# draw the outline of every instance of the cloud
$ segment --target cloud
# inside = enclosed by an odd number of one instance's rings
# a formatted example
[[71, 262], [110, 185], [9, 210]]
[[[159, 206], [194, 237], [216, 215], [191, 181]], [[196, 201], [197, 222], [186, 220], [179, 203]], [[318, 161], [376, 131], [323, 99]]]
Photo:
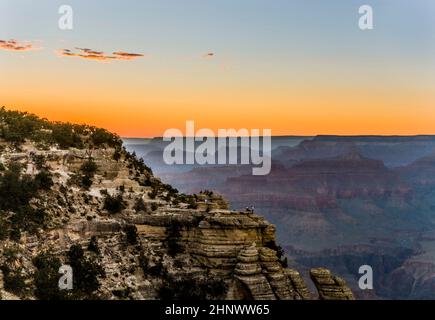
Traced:
[[131, 60], [141, 57], [145, 56], [142, 54], [133, 53], [121, 52], [114, 52], [113, 54], [120, 60]]
[[27, 51], [38, 50], [39, 48], [40, 47], [36, 47], [33, 43], [27, 42], [19, 42], [18, 40], [12, 39], [10, 40], [0, 40], [0, 49], [3, 50], [21, 52]]
[[99, 51], [95, 51], [91, 49], [85, 48], [80, 48], [76, 47], [75, 49], [76, 49], [84, 53], [84, 54], [93, 55], [104, 55], [104, 52]]
[[62, 56], [75, 57], [89, 60], [100, 61], [107, 61], [132, 60], [143, 57], [145, 56], [143, 54], [123, 52], [121, 51], [111, 53], [113, 54], [108, 55], [101, 51], [97, 51], [92, 49], [86, 48], [82, 48], [76, 47], [74, 51], [70, 49], [63, 49], [57, 52]]

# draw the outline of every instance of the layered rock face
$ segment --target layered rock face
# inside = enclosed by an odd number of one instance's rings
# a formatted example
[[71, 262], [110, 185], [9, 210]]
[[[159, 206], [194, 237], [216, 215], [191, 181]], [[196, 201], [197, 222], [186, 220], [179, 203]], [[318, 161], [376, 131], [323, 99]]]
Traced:
[[322, 300], [353, 300], [354, 298], [352, 293], [350, 289], [346, 287], [346, 283], [342, 278], [332, 275], [330, 271], [326, 269], [321, 268], [311, 269], [310, 275], [319, 293], [319, 298]]
[[[137, 227], [141, 238], [154, 248], [159, 247], [167, 239], [168, 231], [174, 223], [182, 226], [177, 243], [181, 245], [183, 254], [195, 259], [191, 269], [199, 268], [207, 270], [207, 274], [223, 279], [229, 287], [225, 298], [233, 300], [276, 300], [291, 300], [314, 299], [315, 295], [310, 293], [300, 274], [296, 270], [283, 268], [276, 251], [266, 246], [275, 242], [275, 228], [261, 217], [253, 214], [219, 209], [208, 213], [197, 213], [188, 217], [182, 210], [171, 210], [171, 215], [160, 215], [137, 218], [133, 220]], [[341, 282], [335, 286], [345, 292], [350, 292], [345, 283]], [[349, 299], [349, 295], [344, 296], [336, 295], [335, 299]]]
[[272, 300], [276, 299], [285, 300], [291, 300], [310, 299], [311, 297], [307, 289], [305, 284], [297, 271], [289, 269], [283, 269], [276, 256], [276, 252], [268, 248], [263, 247], [259, 249], [254, 244], [242, 250], [238, 257], [238, 262], [234, 271], [235, 277], [244, 287], [249, 296], [243, 296], [244, 299], [249, 298], [257, 300]]

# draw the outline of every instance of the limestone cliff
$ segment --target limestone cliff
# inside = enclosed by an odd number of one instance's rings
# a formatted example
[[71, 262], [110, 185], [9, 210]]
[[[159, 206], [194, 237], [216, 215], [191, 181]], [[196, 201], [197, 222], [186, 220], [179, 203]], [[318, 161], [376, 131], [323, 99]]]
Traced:
[[[161, 182], [143, 162], [123, 149], [119, 138], [101, 129], [85, 126], [54, 124], [24, 114], [7, 112], [2, 108], [0, 143], [0, 298], [38, 298], [158, 299], [313, 299], [317, 296], [309, 292], [300, 274], [296, 270], [287, 269], [275, 241], [275, 227], [251, 211], [242, 212], [230, 211], [224, 199], [210, 191], [195, 195], [179, 194], [177, 190]], [[352, 294], [343, 281], [323, 269], [313, 270], [311, 275], [322, 299], [353, 299]], [[58, 267], [62, 264], [71, 264], [74, 271], [74, 293], [59, 292], [57, 287]], [[12, 124], [29, 119], [34, 122], [19, 140], [14, 138]], [[61, 125], [61, 135], [55, 135]]]

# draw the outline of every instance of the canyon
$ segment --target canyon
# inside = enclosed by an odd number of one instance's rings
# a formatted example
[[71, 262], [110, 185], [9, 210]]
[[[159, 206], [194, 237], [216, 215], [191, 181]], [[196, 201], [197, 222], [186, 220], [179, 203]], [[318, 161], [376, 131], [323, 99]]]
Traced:
[[[162, 182], [143, 161], [123, 148], [120, 138], [102, 129], [83, 125], [52, 123], [29, 114], [1, 109], [0, 165], [0, 298], [5, 299], [90, 299], [178, 300], [217, 299], [246, 300], [354, 299], [353, 294], [343, 279], [323, 268], [313, 268], [304, 276], [311, 278], [315, 290], [309, 290], [303, 276], [293, 268], [288, 268], [275, 236], [275, 226], [259, 215], [243, 210], [231, 210], [226, 199], [211, 190], [192, 194], [183, 194], [171, 186]], [[59, 266], [69, 264], [74, 270], [74, 285], [71, 292], [58, 289]]]
[[[158, 158], [160, 143], [157, 138], [139, 146], [129, 145], [129, 141], [124, 141], [128, 150], [136, 150], [138, 155], [148, 160], [151, 167], [155, 168], [164, 181], [172, 184], [184, 192], [196, 192], [203, 187], [215, 190], [227, 197], [233, 209], [252, 207], [277, 227], [277, 240], [284, 246], [288, 258], [294, 262], [294, 266], [304, 270], [320, 265], [327, 265], [331, 270], [344, 276], [358, 298], [419, 299], [431, 299], [435, 290], [433, 280], [433, 246], [435, 198], [434, 171], [435, 138], [431, 136], [396, 136], [392, 137], [374, 136], [320, 136], [310, 137], [272, 137], [272, 169], [268, 176], [256, 177], [251, 175], [249, 166], [197, 166], [169, 168], [160, 165]], [[367, 264], [374, 268], [375, 288], [371, 291], [363, 291], [358, 288], [358, 267]]]

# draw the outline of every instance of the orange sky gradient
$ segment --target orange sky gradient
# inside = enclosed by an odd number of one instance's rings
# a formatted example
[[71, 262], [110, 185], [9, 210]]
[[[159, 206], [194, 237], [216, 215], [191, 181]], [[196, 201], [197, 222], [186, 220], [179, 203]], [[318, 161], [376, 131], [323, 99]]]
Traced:
[[[76, 13], [76, 28], [67, 32], [58, 29], [55, 2], [42, 2], [37, 5], [29, 0], [0, 2], [0, 41], [6, 49], [0, 48], [0, 106], [34, 113], [52, 120], [85, 123], [105, 128], [124, 137], [147, 137], [162, 136], [167, 129], [175, 128], [184, 131], [186, 121], [193, 120], [196, 128], [223, 129], [271, 129], [273, 135], [402, 135], [435, 134], [435, 2], [419, 0], [411, 5], [406, 0], [384, 1], [373, 0], [376, 17], [375, 29], [362, 32], [358, 27], [358, 1], [270, 1], [253, 0], [248, 3], [223, 0], [169, 2], [165, 0], [132, 2], [107, 1], [103, 11], [97, 2], [77, 1], [73, 7]], [[39, 50], [17, 50], [24, 45]], [[98, 55], [89, 60], [88, 53]]]
[[147, 137], [162, 136], [166, 129], [177, 128], [184, 131], [186, 120], [194, 120], [196, 128], [209, 128], [215, 131], [220, 128], [272, 129], [273, 135], [310, 135], [324, 134], [353, 135], [368, 134], [393, 135], [435, 134], [435, 122], [434, 93], [420, 88], [412, 90], [400, 88], [385, 89], [373, 88], [355, 89], [331, 87], [295, 88], [287, 93], [271, 88], [265, 89], [255, 88], [243, 90], [215, 88], [195, 93], [195, 89], [190, 92], [170, 88], [167, 92], [156, 88], [148, 93], [136, 92], [132, 89], [112, 88], [92, 88], [86, 84], [77, 86], [56, 87], [56, 83], [52, 82], [45, 88], [41, 78], [41, 85], [11, 88], [2, 94], [2, 104], [8, 108], [31, 112], [51, 120], [68, 121], [78, 123], [86, 123], [106, 128], [124, 137]]

